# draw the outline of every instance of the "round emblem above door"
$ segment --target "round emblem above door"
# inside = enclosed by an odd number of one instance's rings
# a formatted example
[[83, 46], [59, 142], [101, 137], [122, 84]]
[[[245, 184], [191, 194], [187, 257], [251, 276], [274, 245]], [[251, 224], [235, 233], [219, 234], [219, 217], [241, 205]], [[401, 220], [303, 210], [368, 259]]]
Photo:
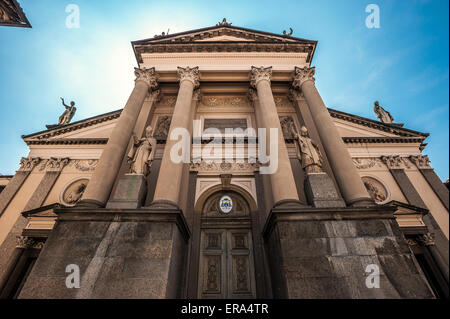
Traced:
[[222, 196], [219, 202], [219, 207], [222, 212], [226, 214], [230, 213], [233, 207], [233, 203], [232, 199], [228, 196]]

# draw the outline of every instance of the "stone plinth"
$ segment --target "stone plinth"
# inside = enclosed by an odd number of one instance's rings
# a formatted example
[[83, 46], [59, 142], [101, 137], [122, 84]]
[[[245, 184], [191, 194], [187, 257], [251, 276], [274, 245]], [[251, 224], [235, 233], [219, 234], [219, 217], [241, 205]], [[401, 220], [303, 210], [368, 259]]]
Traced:
[[335, 185], [330, 177], [325, 173], [308, 173], [305, 180], [305, 190], [309, 203], [315, 207], [319, 208], [340, 207], [346, 207], [345, 203], [342, 199], [337, 192]]
[[[392, 208], [380, 207], [319, 209], [315, 208], [291, 209], [273, 208], [265, 227], [264, 234], [268, 251], [274, 297], [279, 298], [299, 299], [308, 298], [328, 299], [347, 298], [351, 299], [382, 298], [435, 298], [432, 293], [393, 216]], [[368, 288], [365, 283], [369, 274], [366, 270], [368, 265], [377, 265], [380, 275], [380, 288]]]
[[147, 186], [145, 177], [141, 174], [125, 174], [119, 181], [112, 200], [108, 201], [106, 208], [111, 209], [135, 209], [139, 208], [143, 205], [146, 195]]
[[[22, 290], [19, 298], [56, 298], [60, 299], [107, 298], [181, 298], [183, 293], [187, 246], [189, 231], [181, 211], [167, 208], [163, 210], [158, 209], [122, 210], [103, 209], [89, 210], [77, 208], [55, 210], [58, 220]], [[68, 264], [78, 265], [80, 270], [80, 288], [67, 289], [65, 282], [68, 275], [65, 271]]]

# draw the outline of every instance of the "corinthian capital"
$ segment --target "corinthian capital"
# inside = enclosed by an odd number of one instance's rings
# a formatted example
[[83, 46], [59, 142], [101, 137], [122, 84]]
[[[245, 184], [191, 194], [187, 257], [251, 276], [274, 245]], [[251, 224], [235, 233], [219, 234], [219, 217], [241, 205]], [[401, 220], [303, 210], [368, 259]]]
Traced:
[[191, 67], [181, 68], [183, 67], [178, 67], [178, 75], [180, 83], [185, 80], [190, 81], [194, 84], [194, 88], [197, 88], [199, 85], [199, 67], [189, 68]]
[[305, 82], [310, 81], [314, 82], [315, 80], [314, 76], [315, 72], [315, 67], [311, 67], [311, 68], [307, 67], [299, 68], [300, 67], [295, 67], [295, 72], [294, 79], [292, 85], [295, 88], [301, 89], [301, 87]]
[[158, 80], [156, 72], [154, 67], [150, 68], [146, 68], [142, 69], [138, 68], [135, 68], [135, 75], [136, 77], [135, 82], [142, 81], [148, 85], [149, 89], [153, 89], [158, 87], [158, 84], [157, 80]]
[[42, 160], [39, 158], [22, 158], [20, 161], [20, 167], [19, 171], [24, 171], [29, 172], [33, 170], [33, 168]]
[[252, 66], [251, 69], [251, 79], [250, 83], [252, 87], [256, 87], [257, 83], [261, 81], [261, 80], [265, 80], [269, 82], [271, 81], [272, 73], [272, 67], [268, 67], [264, 68], [265, 67], [260, 67], [260, 68]]
[[420, 169], [431, 169], [429, 157], [426, 155], [415, 155], [417, 156], [412, 155], [408, 158]]
[[53, 157], [49, 159], [48, 160], [42, 168], [43, 169], [44, 169], [47, 171], [60, 172], [70, 161], [70, 159], [68, 158], [53, 158]]

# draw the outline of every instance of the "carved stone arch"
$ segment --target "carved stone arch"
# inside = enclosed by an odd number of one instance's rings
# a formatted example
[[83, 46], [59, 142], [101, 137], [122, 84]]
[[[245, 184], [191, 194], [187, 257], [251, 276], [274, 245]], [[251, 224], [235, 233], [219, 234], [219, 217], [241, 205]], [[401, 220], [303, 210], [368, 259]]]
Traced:
[[200, 216], [201, 213], [206, 202], [212, 194], [222, 191], [233, 191], [241, 195], [246, 200], [251, 212], [257, 212], [258, 208], [257, 204], [252, 195], [245, 189], [239, 186], [231, 184], [224, 188], [221, 183], [220, 185], [215, 185], [203, 192], [197, 200], [194, 207], [194, 216]]

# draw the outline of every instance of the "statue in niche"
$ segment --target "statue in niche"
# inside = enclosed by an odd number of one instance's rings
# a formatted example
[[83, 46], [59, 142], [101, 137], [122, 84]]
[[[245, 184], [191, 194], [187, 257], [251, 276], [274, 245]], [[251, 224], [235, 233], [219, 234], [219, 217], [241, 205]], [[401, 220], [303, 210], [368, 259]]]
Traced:
[[364, 184], [367, 190], [372, 198], [376, 203], [380, 203], [386, 200], [386, 195], [382, 193], [382, 191], [378, 189], [375, 185], [367, 181], [364, 181]]
[[69, 204], [76, 204], [81, 198], [87, 186], [85, 183], [81, 183], [81, 184], [77, 186], [77, 188], [70, 193], [68, 195], [66, 201]]
[[74, 115], [76, 111], [75, 102], [73, 101], [70, 102], [70, 106], [65, 104], [65, 102], [63, 98], [61, 96], [62, 103], [65, 108], [65, 110], [61, 116], [59, 118], [58, 126], [59, 125], [69, 124]]
[[380, 121], [384, 123], [391, 124], [394, 122], [394, 119], [391, 114], [382, 107], [380, 106], [378, 101], [375, 101], [374, 104], [374, 109], [373, 107], [374, 112]]
[[130, 171], [131, 174], [141, 174], [145, 176], [149, 174], [151, 169], [151, 165], [153, 160], [156, 148], [157, 141], [153, 136], [153, 130], [151, 126], [148, 126], [145, 130], [145, 137], [138, 139], [136, 135], [133, 135], [133, 145], [128, 154], [128, 162], [131, 164]]
[[316, 143], [314, 143], [308, 135], [308, 131], [306, 127], [302, 126], [301, 130], [301, 134], [298, 134], [293, 125], [291, 127], [291, 133], [296, 143], [297, 147], [297, 155], [302, 164], [302, 167], [306, 173], [322, 173], [323, 171], [322, 167], [323, 161], [320, 151]]

